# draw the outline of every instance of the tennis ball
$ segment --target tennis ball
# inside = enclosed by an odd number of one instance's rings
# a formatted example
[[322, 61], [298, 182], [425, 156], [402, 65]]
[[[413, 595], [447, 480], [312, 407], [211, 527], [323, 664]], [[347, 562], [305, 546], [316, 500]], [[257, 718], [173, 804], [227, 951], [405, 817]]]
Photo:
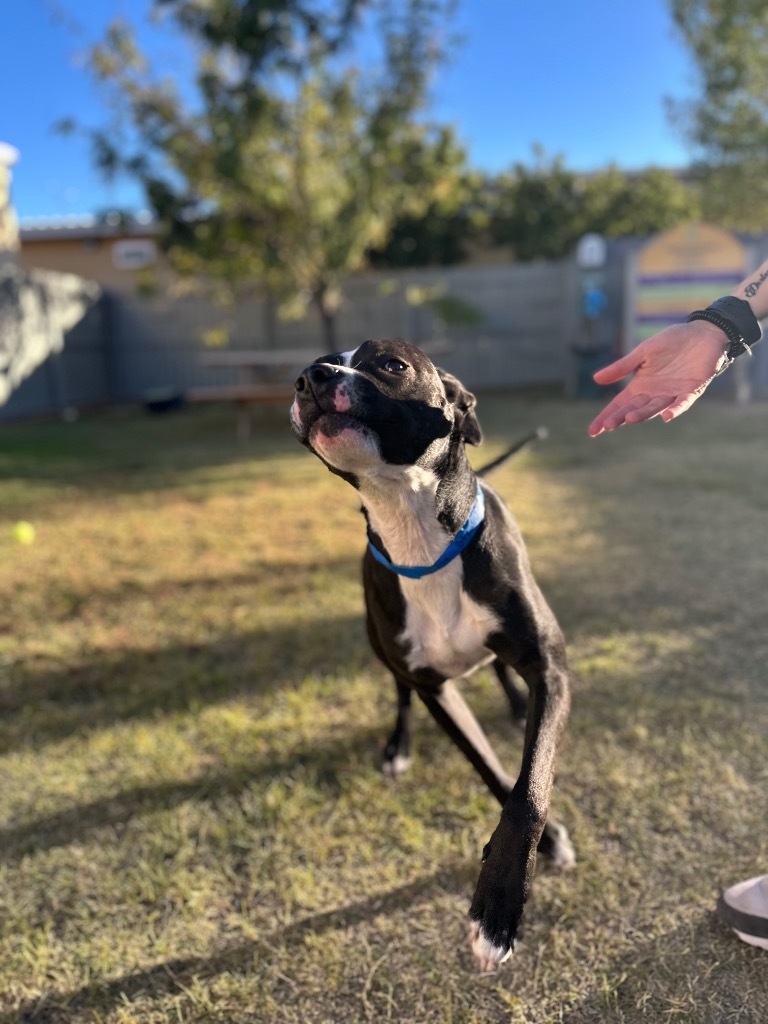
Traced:
[[35, 541], [36, 533], [34, 526], [30, 523], [26, 521], [18, 521], [13, 528], [13, 537], [19, 544], [30, 545]]

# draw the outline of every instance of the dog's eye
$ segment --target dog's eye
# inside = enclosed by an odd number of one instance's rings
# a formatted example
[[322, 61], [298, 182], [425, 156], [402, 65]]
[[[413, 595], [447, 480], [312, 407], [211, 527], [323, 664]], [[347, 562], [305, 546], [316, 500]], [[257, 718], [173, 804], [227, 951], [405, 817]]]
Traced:
[[402, 360], [395, 358], [391, 358], [384, 363], [384, 369], [388, 372], [394, 374], [401, 374], [407, 370], [407, 365]]

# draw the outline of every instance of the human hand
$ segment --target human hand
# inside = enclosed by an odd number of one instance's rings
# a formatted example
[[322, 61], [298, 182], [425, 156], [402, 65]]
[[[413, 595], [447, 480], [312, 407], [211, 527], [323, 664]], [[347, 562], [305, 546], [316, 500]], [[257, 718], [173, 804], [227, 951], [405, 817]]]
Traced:
[[615, 383], [634, 371], [634, 376], [624, 389], [608, 404], [587, 429], [591, 437], [614, 429], [626, 423], [637, 423], [660, 415], [666, 423], [682, 414], [700, 397], [721, 366], [728, 341], [724, 332], [706, 321], [698, 321], [673, 326], [642, 342], [628, 354], [594, 374], [594, 381], [603, 385]]

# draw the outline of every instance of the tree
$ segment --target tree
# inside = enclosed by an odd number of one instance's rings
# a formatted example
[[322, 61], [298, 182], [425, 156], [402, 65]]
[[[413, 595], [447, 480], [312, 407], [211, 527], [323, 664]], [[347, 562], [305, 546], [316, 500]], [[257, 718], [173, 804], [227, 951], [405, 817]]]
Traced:
[[[384, 245], [367, 253], [369, 261], [373, 267], [401, 268], [423, 266], [445, 266], [466, 261], [478, 250], [488, 248], [488, 205], [485, 193], [487, 186], [486, 180], [477, 172], [465, 171], [457, 174], [451, 186], [435, 197], [421, 213], [411, 212], [399, 215], [390, 230]], [[460, 168], [464, 159], [463, 153], [457, 148], [446, 164]]]
[[649, 235], [684, 222], [699, 219], [701, 211], [697, 190], [678, 174], [653, 167], [637, 173], [624, 173], [614, 166], [587, 175], [568, 170], [561, 156], [550, 160], [537, 148], [532, 166], [519, 163], [508, 173], [486, 179], [473, 172], [465, 174], [444, 200], [432, 202], [422, 215], [410, 215], [397, 220], [384, 247], [369, 254], [372, 265], [394, 267], [449, 264], [465, 260], [477, 252], [503, 246], [515, 260], [558, 259], [571, 253], [580, 237], [590, 230], [609, 237]]
[[665, 169], [651, 167], [639, 172], [622, 172], [614, 165], [582, 179], [583, 223], [586, 231], [595, 231], [608, 237], [647, 236], [682, 223], [699, 220], [701, 213], [698, 191], [679, 175]]
[[430, 73], [443, 53], [436, 36], [437, 21], [448, 10], [448, 0], [392, 0], [384, 7], [379, 54], [368, 60], [376, 69], [363, 71], [341, 59], [366, 0], [345, 0], [335, 18], [328, 3], [240, 0], [156, 0], [157, 5], [170, 11], [180, 29], [193, 36], [198, 50], [195, 101], [184, 103], [177, 87], [154, 76], [126, 24], [113, 24], [104, 43], [93, 50], [89, 66], [112, 98], [116, 121], [93, 135], [98, 162], [105, 171], [127, 170], [143, 182], [149, 201], [165, 229], [164, 244], [177, 270], [216, 282], [219, 296], [231, 300], [237, 287], [257, 282], [278, 299], [283, 314], [301, 314], [310, 302], [319, 311], [328, 347], [335, 347], [334, 328], [344, 277], [364, 264], [367, 249], [382, 244], [398, 214], [421, 211], [452, 188], [463, 158], [450, 133], [421, 119]]
[[692, 188], [671, 172], [653, 168], [634, 174], [625, 173], [613, 166], [591, 174], [579, 174], [567, 168], [561, 156], [548, 160], [542, 150], [535, 149], [533, 165], [516, 164], [510, 173], [499, 177], [489, 192], [489, 215], [493, 243], [510, 247], [515, 258], [522, 260], [562, 258], [572, 252], [579, 238], [588, 231], [611, 237], [626, 235], [647, 235], [682, 222], [696, 219], [699, 213], [698, 199]]
[[548, 160], [543, 150], [537, 146], [534, 151], [534, 162], [531, 167], [519, 162], [514, 165], [511, 172], [500, 176], [495, 183], [495, 200], [490, 235], [495, 245], [510, 246], [516, 260], [559, 259], [570, 250], [583, 230], [576, 174], [565, 167], [563, 158], [559, 156]]
[[705, 216], [731, 227], [755, 231], [768, 229], [768, 21], [768, 8], [762, 0], [670, 0], [673, 18], [697, 66], [700, 79], [699, 94], [693, 101], [670, 103], [670, 112], [693, 148], [696, 163], [695, 172], [700, 183]]

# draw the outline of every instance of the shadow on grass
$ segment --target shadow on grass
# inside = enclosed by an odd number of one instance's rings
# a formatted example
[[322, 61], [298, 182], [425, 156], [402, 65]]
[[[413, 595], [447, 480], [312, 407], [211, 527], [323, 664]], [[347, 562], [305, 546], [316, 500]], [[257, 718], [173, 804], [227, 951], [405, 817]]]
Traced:
[[[79, 587], [64, 579], [52, 579], [46, 590], [46, 621], [65, 622], [76, 619], [92, 609], [99, 615], [116, 615], [138, 600], [167, 604], [178, 599], [196, 599], [209, 605], [231, 598], [231, 591], [245, 591], [244, 597], [257, 606], [263, 597], [259, 589], [268, 582], [271, 602], [292, 597], [310, 587], [319, 571], [329, 580], [359, 581], [361, 576], [361, 557], [353, 556], [338, 559], [308, 558], [300, 562], [260, 561], [250, 565], [244, 571], [213, 576], [190, 576], [186, 578], [158, 579], [150, 583], [134, 578], [123, 579], [111, 585]], [[0, 617], [0, 626], [10, 632], [12, 621], [8, 610], [5, 624]], [[333, 605], [329, 595], [323, 603], [327, 606]]]
[[384, 730], [383, 724], [381, 729], [360, 730], [351, 737], [337, 737], [293, 750], [289, 756], [260, 764], [248, 762], [216, 775], [208, 774], [187, 780], [141, 786], [44, 816], [23, 826], [0, 829], [0, 863], [16, 863], [26, 855], [89, 840], [102, 829], [110, 828], [118, 833], [135, 817], [173, 809], [190, 800], [214, 803], [220, 799], [239, 794], [252, 785], [265, 784], [304, 769], [312, 771], [315, 786], [327, 791], [329, 801], [339, 794], [339, 780], [347, 774], [350, 760], [374, 762]]
[[575, 1006], [571, 1006], [561, 1017], [565, 1024], [592, 1024], [596, 1021], [620, 1021], [681, 1019], [692, 1024], [711, 1024], [728, 1021], [742, 1021], [746, 1024], [763, 1024], [768, 1018], [768, 990], [765, 985], [765, 952], [741, 942], [719, 920], [713, 910], [706, 910], [694, 921], [637, 944], [612, 964], [610, 976], [603, 975], [599, 984]]
[[156, 998], [187, 993], [197, 979], [209, 979], [224, 973], [243, 974], [254, 970], [254, 959], [257, 954], [268, 960], [282, 946], [300, 947], [306, 936], [350, 928], [370, 920], [373, 915], [392, 914], [433, 898], [442, 890], [467, 883], [476, 876], [476, 864], [469, 862], [452, 862], [415, 881], [342, 907], [310, 915], [259, 939], [229, 944], [212, 957], [190, 957], [166, 961], [146, 970], [124, 975], [111, 981], [91, 984], [71, 991], [53, 994], [25, 1003], [12, 1012], [0, 1012], [0, 1024], [19, 1024], [24, 1021], [42, 1024], [69, 1024], [81, 1014], [106, 1013], [116, 1006], [149, 993]]
[[284, 686], [299, 685], [307, 676], [358, 672], [372, 659], [362, 616], [350, 615], [332, 619], [324, 618], [226, 636], [212, 643], [174, 645], [152, 650], [127, 649], [109, 656], [103, 653], [77, 664], [58, 667], [17, 666], [0, 692], [0, 751], [41, 746], [92, 729], [114, 726], [135, 719], [185, 712], [244, 696], [261, 696]]
[[[596, 1021], [660, 1020], [683, 1014], [685, 1020], [701, 1024], [734, 1019], [754, 1024], [764, 1021], [767, 998], [763, 982], [763, 952], [740, 943], [720, 924], [713, 911], [704, 911], [695, 921], [638, 943], [616, 957], [596, 988], [575, 1005], [560, 1008], [564, 1024], [592, 1024]], [[213, 956], [193, 956], [163, 961], [149, 968], [66, 991], [50, 993], [0, 1014], [0, 1024], [71, 1024], [135, 1001], [187, 995], [196, 982], [207, 982], [223, 974], [243, 975], [254, 972], [286, 947], [300, 949], [306, 937], [357, 927], [375, 916], [395, 914], [436, 898], [442, 890], [470, 886], [476, 877], [476, 863], [455, 860], [414, 881], [350, 904], [307, 916], [255, 940], [229, 943]], [[468, 985], [481, 980], [468, 959], [459, 950], [457, 968], [466, 971]], [[514, 988], [514, 959], [498, 972], [498, 985]], [[542, 977], [544, 987], [557, 983], [554, 978]], [[539, 1010], [543, 1000], [537, 995], [536, 1003]]]

